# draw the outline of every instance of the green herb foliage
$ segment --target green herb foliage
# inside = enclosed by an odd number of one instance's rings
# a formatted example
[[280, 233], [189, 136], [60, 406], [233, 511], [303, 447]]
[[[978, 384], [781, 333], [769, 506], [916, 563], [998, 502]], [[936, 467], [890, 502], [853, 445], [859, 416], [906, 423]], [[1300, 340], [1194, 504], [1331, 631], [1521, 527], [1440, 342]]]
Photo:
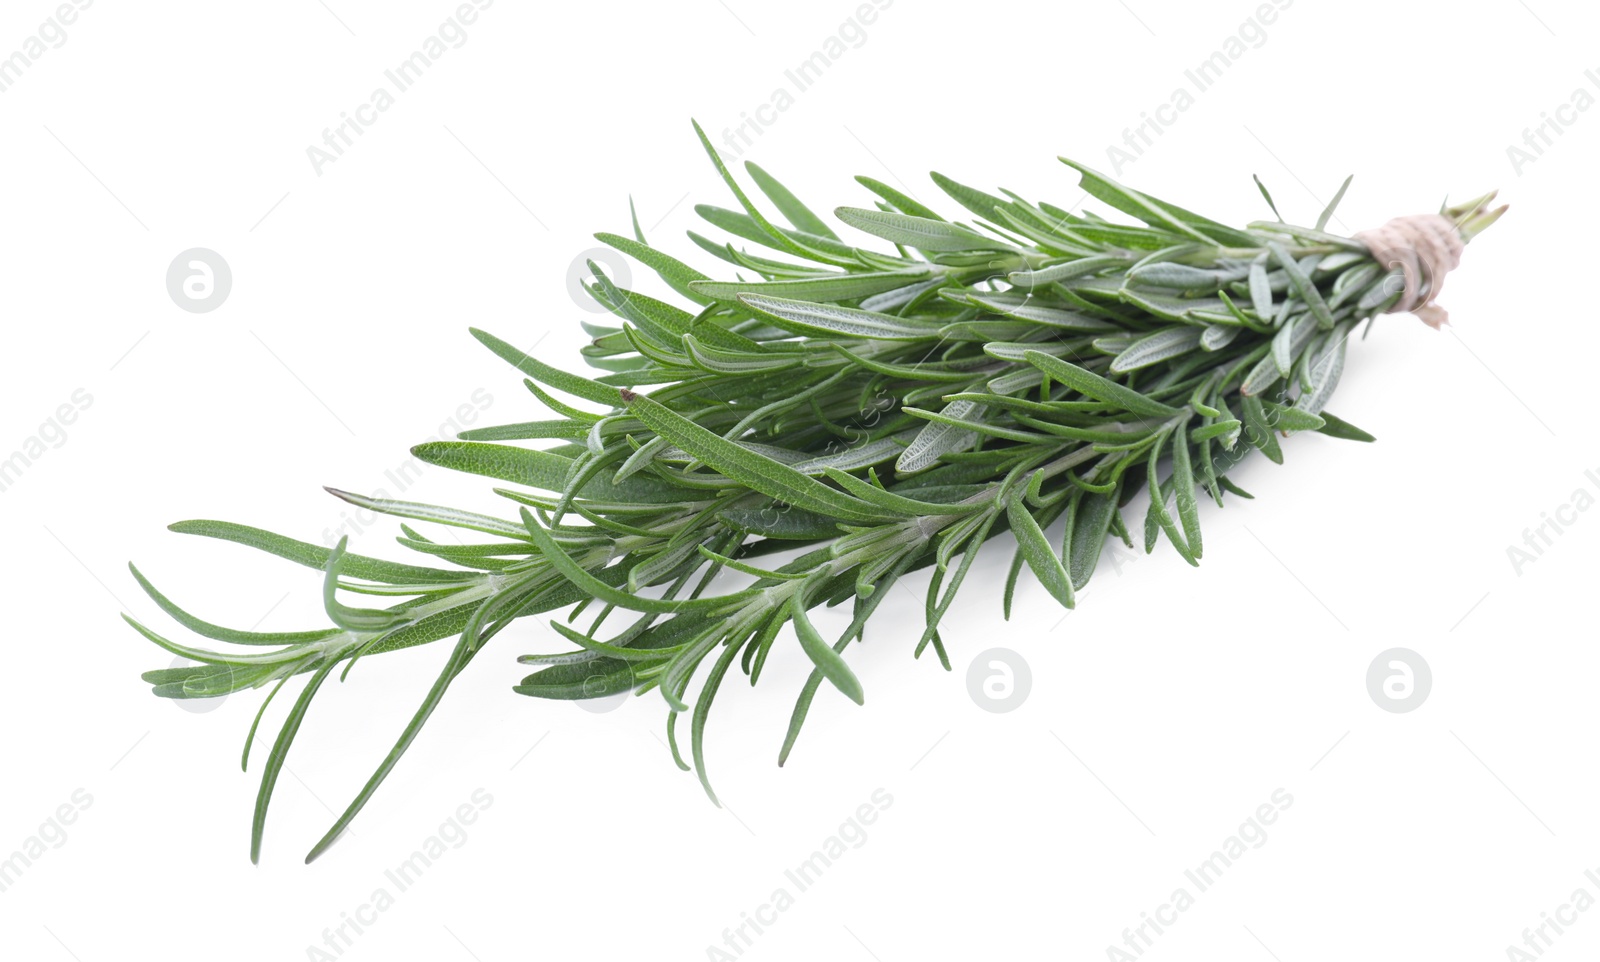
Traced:
[[[687, 309], [620, 287], [595, 266], [591, 295], [615, 317], [583, 351], [594, 377], [566, 373], [482, 330], [471, 333], [525, 376], [528, 389], [556, 417], [476, 430], [413, 450], [422, 461], [498, 480], [509, 508], [500, 517], [332, 491], [353, 504], [402, 519], [399, 543], [425, 557], [423, 565], [392, 563], [227, 522], [187, 521], [172, 530], [240, 543], [322, 571], [329, 628], [280, 634], [230, 630], [193, 617], [133, 571], [156, 605], [193, 633], [234, 647], [222, 652], [177, 643], [128, 618], [149, 641], [200, 664], [145, 673], [158, 696], [196, 699], [270, 685], [262, 711], [291, 676], [309, 674], [263, 764], [250, 851], [258, 859], [271, 791], [311, 701], [334, 670], [363, 656], [455, 638], [439, 676], [386, 758], [306, 859], [321, 854], [373, 795], [467, 663], [516, 618], [565, 611], [553, 625], [573, 648], [520, 659], [535, 668], [513, 690], [551, 700], [655, 692], [665, 701], [673, 756], [707, 786], [704, 734], [714, 697], [735, 663], [754, 685], [774, 646], [794, 643], [811, 664], [778, 759], [784, 762], [824, 684], [860, 705], [866, 696], [847, 655], [896, 581], [929, 568], [924, 629], [908, 647], [950, 666], [939, 626], [985, 541], [1008, 530], [1015, 536], [1011, 589], [1024, 566], [1065, 607], [1091, 578], [1105, 539], [1133, 530], [1123, 511], [1146, 489], [1145, 549], [1164, 537], [1191, 564], [1202, 557], [1199, 500], [1243, 492], [1225, 476], [1254, 450], [1281, 462], [1280, 435], [1307, 430], [1359, 441], [1372, 436], [1322, 410], [1337, 384], [1351, 330], [1396, 302], [1400, 287], [1359, 242], [1272, 220], [1236, 230], [1127, 188], [1070, 160], [1092, 198], [1138, 221], [1133, 226], [970, 188], [937, 174], [934, 181], [975, 219], [958, 224], [868, 177], [873, 204], [834, 211], [839, 221], [882, 242], [862, 247], [843, 239], [766, 171], [748, 164], [749, 177], [789, 227], [770, 218], [700, 136], [740, 209], [699, 208], [704, 219], [744, 244], [690, 237], [740, 279], [717, 281], [635, 236], [597, 235], [654, 272], [691, 305]], [[1469, 240], [1501, 214], [1484, 197], [1443, 211]], [[807, 612], [847, 602], [854, 618], [838, 638], [824, 637]], [[473, 534], [473, 544], [423, 534], [430, 524]], [[687, 713], [690, 764], [680, 752], [678, 714]], [[340, 600], [362, 594], [379, 599], [377, 609]]]

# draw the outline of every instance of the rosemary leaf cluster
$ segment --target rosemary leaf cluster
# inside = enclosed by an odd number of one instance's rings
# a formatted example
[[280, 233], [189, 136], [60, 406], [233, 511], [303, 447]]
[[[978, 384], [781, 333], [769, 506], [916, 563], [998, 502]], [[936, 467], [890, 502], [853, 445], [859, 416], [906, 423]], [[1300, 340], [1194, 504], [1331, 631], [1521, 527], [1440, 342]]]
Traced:
[[[1203, 556], [1200, 500], [1247, 495], [1228, 476], [1252, 452], [1282, 462], [1281, 438], [1302, 430], [1365, 441], [1372, 437], [1328, 412], [1353, 328], [1397, 303], [1401, 273], [1376, 263], [1364, 243], [1325, 232], [1332, 206], [1311, 229], [1273, 220], [1235, 229], [1127, 188], [1069, 160], [1091, 197], [1137, 222], [1129, 225], [932, 177], [971, 221], [952, 221], [884, 183], [861, 176], [873, 205], [836, 209], [837, 220], [882, 242], [869, 250], [846, 240], [758, 165], [745, 169], [780, 224], [755, 203], [700, 134], [738, 209], [698, 206], [699, 216], [733, 242], [688, 236], [739, 280], [716, 280], [633, 235], [597, 235], [659, 276], [684, 305], [621, 288], [595, 264], [590, 292], [615, 323], [587, 326], [589, 376], [566, 372], [482, 330], [471, 333], [519, 372], [547, 418], [477, 430], [414, 449], [423, 461], [497, 480], [508, 509], [500, 516], [332, 491], [352, 504], [401, 519], [399, 543], [422, 557], [417, 565], [390, 562], [218, 520], [180, 522], [173, 530], [241, 543], [322, 571], [328, 628], [278, 634], [228, 629], [199, 619], [170, 601], [135, 569], [134, 576], [162, 610], [196, 635], [234, 647], [224, 653], [174, 642], [129, 619], [148, 640], [200, 664], [145, 673], [159, 696], [194, 699], [270, 685], [261, 713], [292, 676], [307, 675], [263, 766], [250, 852], [258, 858], [269, 798], [310, 702], [333, 673], [363, 656], [455, 638], [440, 674], [387, 757], [307, 858], [317, 857], [367, 803], [467, 663], [518, 617], [567, 610], [552, 623], [571, 650], [520, 658], [534, 669], [514, 691], [548, 699], [587, 699], [625, 691], [660, 693], [674, 759], [707, 787], [703, 734], [715, 695], [734, 667], [756, 684], [775, 645], [796, 643], [815, 667], [798, 696], [778, 762], [788, 758], [818, 689], [829, 684], [859, 705], [865, 695], [846, 655], [895, 581], [928, 568], [924, 626], [905, 646], [950, 664], [940, 625], [987, 540], [1009, 530], [1014, 539], [1004, 610], [1024, 569], [1067, 608], [1091, 577], [1108, 537], [1151, 549], [1163, 538], [1191, 565]], [[1487, 196], [1443, 210], [1467, 241], [1501, 215]], [[849, 604], [853, 620], [838, 637], [822, 636], [809, 613], [821, 605]], [[438, 524], [473, 534], [472, 544], [428, 535]], [[1149, 492], [1142, 520], [1124, 513], [1139, 491]]]

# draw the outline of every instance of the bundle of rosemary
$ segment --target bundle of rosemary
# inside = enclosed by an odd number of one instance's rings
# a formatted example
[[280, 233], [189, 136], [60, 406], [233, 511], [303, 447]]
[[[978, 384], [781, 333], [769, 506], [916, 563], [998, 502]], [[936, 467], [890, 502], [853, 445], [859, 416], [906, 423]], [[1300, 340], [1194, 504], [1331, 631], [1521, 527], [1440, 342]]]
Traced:
[[[567, 653], [523, 656], [536, 669], [513, 690], [550, 700], [657, 691], [666, 703], [668, 738], [679, 766], [678, 721], [686, 715], [690, 759], [709, 795], [702, 738], [715, 694], [736, 661], [753, 685], [786, 628], [815, 668], [800, 692], [778, 762], [787, 759], [819, 687], [828, 683], [859, 704], [864, 692], [845, 655], [895, 581], [926, 567], [926, 625], [908, 649], [950, 663], [939, 626], [985, 542], [1006, 530], [1015, 538], [1004, 609], [1024, 567], [1065, 607], [1090, 579], [1108, 536], [1151, 550], [1162, 536], [1192, 565], [1202, 557], [1201, 498], [1250, 497], [1227, 477], [1253, 451], [1281, 463], [1281, 437], [1305, 430], [1358, 441], [1372, 436], [1327, 412], [1353, 328], [1383, 311], [1427, 307], [1462, 244], [1496, 221], [1491, 195], [1401, 223], [1382, 244], [1325, 233], [1332, 205], [1311, 229], [1273, 220], [1238, 230], [1124, 187], [1070, 160], [1089, 196], [1141, 223], [1129, 225], [971, 188], [934, 173], [935, 183], [976, 220], [955, 223], [881, 181], [857, 178], [878, 199], [873, 207], [837, 209], [838, 220], [890, 245], [892, 254], [848, 243], [761, 167], [747, 163], [750, 178], [789, 225], [775, 223], [749, 198], [701, 133], [701, 140], [741, 209], [696, 208], [709, 224], [765, 252], [689, 234], [696, 245], [754, 280], [717, 281], [648, 244], [635, 219], [632, 237], [600, 233], [599, 239], [652, 270], [694, 310], [621, 288], [595, 264], [590, 294], [617, 318], [614, 326], [588, 325], [590, 378], [562, 371], [481, 330], [472, 334], [526, 376], [526, 388], [555, 417], [482, 429], [413, 449], [420, 460], [505, 482], [506, 517], [331, 491], [353, 505], [401, 518], [399, 542], [429, 563], [398, 564], [222, 521], [182, 521], [171, 530], [237, 542], [322, 571], [328, 628], [286, 633], [231, 630], [194, 617], [133, 572], [157, 606], [195, 634], [242, 648], [223, 652], [177, 643], [128, 618], [149, 641], [200, 664], [145, 673], [158, 696], [197, 699], [272, 684], [261, 713], [291, 676], [309, 674], [264, 763], [250, 850], [257, 860], [269, 801], [287, 753], [318, 690], [342, 663], [345, 675], [360, 657], [455, 637], [442, 671], [388, 755], [306, 860], [323, 852], [381, 785], [457, 676], [490, 639], [521, 617], [571, 609], [551, 626], [573, 644]], [[854, 617], [838, 638], [823, 638], [808, 612], [849, 601]], [[442, 542], [414, 526], [428, 523], [475, 533], [476, 543]], [[1141, 490], [1150, 493], [1141, 526], [1123, 511]], [[347, 595], [384, 597], [387, 607], [352, 607]]]

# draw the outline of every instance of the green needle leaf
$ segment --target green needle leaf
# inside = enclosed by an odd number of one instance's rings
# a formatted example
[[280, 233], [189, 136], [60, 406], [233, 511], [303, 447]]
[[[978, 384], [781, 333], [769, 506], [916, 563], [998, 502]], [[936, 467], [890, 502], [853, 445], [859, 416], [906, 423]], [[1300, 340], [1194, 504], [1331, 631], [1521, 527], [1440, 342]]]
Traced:
[[1365, 442], [1373, 442], [1377, 439], [1369, 433], [1323, 410], [1319, 416], [1325, 421], [1324, 425], [1316, 430], [1329, 436], [1341, 439]]
[[1278, 243], [1270, 242], [1268, 246], [1275, 258], [1288, 276], [1293, 287], [1300, 298], [1304, 300], [1317, 320], [1320, 329], [1331, 329], [1336, 323], [1331, 311], [1316, 286], [1295, 259]]
[[1187, 432], [1185, 423], [1180, 423], [1174, 436], [1172, 457], [1173, 471], [1172, 481], [1180, 520], [1186, 541], [1194, 558], [1198, 560], [1202, 556], [1203, 550], [1198, 507]]
[[844, 695], [859, 705], [864, 704], [864, 694], [860, 682], [838, 652], [824, 640], [811, 623], [804, 607], [803, 598], [804, 591], [799, 591], [791, 597], [789, 610], [801, 647], [819, 672]]
[[1262, 451], [1269, 459], [1278, 464], [1283, 464], [1283, 454], [1275, 434], [1266, 416], [1264, 407], [1259, 397], [1252, 395], [1244, 395], [1240, 398], [1244, 417], [1245, 434], [1250, 443]]
[[756, 283], [700, 281], [693, 285], [694, 291], [724, 303], [733, 304], [744, 300], [743, 295], [762, 295], [777, 299], [818, 303], [855, 300], [902, 288], [926, 278], [927, 270], [848, 273]]
[[[484, 614], [495, 609], [494, 599], [484, 603], [469, 623], [426, 696], [390, 751], [357, 795], [305, 857], [306, 864], [312, 862], [332, 845], [364, 807], [409, 747], [443, 697], [449, 685], [473, 655], [478, 639], [477, 626], [482, 627]], [[514, 589], [505, 596], [513, 596], [518, 591]]]
[[1036, 351], [1028, 351], [1024, 357], [1027, 362], [1053, 379], [1072, 388], [1087, 397], [1093, 398], [1134, 414], [1160, 418], [1173, 417], [1179, 413], [1177, 409], [1150, 399], [1139, 393], [1059, 358]]
[[1018, 543], [1019, 550], [1033, 574], [1062, 606], [1070, 609], [1076, 605], [1072, 581], [1059, 557], [1051, 547], [1038, 522], [1028, 510], [1022, 499], [1013, 497], [1007, 507], [1007, 516]]
[[837, 236], [828, 225], [795, 197], [789, 190], [753, 161], [747, 161], [745, 166], [747, 171], [760, 189], [768, 197], [794, 228], [803, 232], [838, 240]]
[[206, 638], [236, 644], [252, 645], [299, 644], [312, 643], [325, 640], [341, 633], [337, 628], [298, 632], [259, 632], [234, 630], [212, 624], [189, 614], [159, 592], [131, 562], [128, 568], [144, 591], [165, 612], [184, 627]]
[[1155, 332], [1137, 340], [1113, 359], [1110, 370], [1119, 374], [1144, 368], [1188, 354], [1199, 346], [1204, 332], [1201, 328], [1183, 326]]
[[684, 613], [698, 611], [718, 611], [737, 607], [740, 602], [759, 593], [759, 589], [749, 589], [738, 593], [691, 600], [656, 599], [640, 596], [606, 583], [573, 560], [538, 522], [527, 509], [522, 508], [522, 517], [542, 558], [588, 596], [621, 608], [654, 613]]
[[613, 407], [616, 401], [615, 389], [595, 381], [564, 372], [543, 363], [517, 348], [484, 331], [472, 327], [469, 332], [494, 353], [538, 382], [579, 397]]
[[250, 857], [253, 864], [259, 863], [260, 853], [268, 808], [279, 775], [286, 760], [287, 755], [303, 721], [312, 699], [337, 662], [328, 661], [314, 672], [288, 714], [264, 765], [252, 822]]
[[[221, 521], [197, 520], [174, 523], [168, 529], [178, 533], [191, 534], [247, 545], [316, 570], [324, 569], [332, 553], [331, 549], [302, 542], [253, 527]], [[343, 559], [343, 572], [350, 577], [394, 584], [421, 584], [460, 581], [461, 572], [394, 563], [355, 554], [346, 554]]]
[[640, 262], [654, 271], [673, 289], [696, 303], [702, 304], [709, 303], [710, 298], [701, 295], [692, 287], [695, 282], [710, 280], [706, 275], [674, 258], [644, 243], [609, 233], [602, 232], [594, 235], [596, 239]]
[[726, 167], [720, 156], [697, 123], [693, 121], [693, 127], [703, 146], [719, 174], [741, 205], [750, 219], [759, 229], [773, 240], [779, 248], [804, 257], [819, 259], [826, 256], [813, 247], [809, 247], [798, 242], [767, 220], [753, 204]]
[[1077, 591], [1087, 585], [1096, 568], [1108, 535], [1116, 508], [1116, 496], [1092, 494], [1084, 497], [1080, 503], [1071, 531], [1069, 565], [1072, 584]]
[[977, 189], [963, 185], [944, 175], [933, 171], [929, 176], [942, 190], [964, 208], [981, 218], [992, 221], [996, 218], [996, 208], [1008, 208], [1012, 206], [1011, 202]]
[[902, 213], [931, 220], [944, 220], [937, 213], [904, 193], [871, 177], [858, 175], [856, 181], [877, 194]]
[[850, 520], [867, 521], [883, 518], [883, 513], [862, 501], [839, 492], [800, 472], [702, 428], [649, 397], [625, 392], [624, 397], [630, 412], [659, 434], [711, 467], [757, 491], [797, 507]]
[[912, 324], [894, 316], [855, 308], [774, 297], [763, 293], [746, 293], [738, 295], [738, 302], [787, 330], [821, 337], [838, 336], [884, 340], [917, 340], [938, 337], [938, 330]]
[[930, 252], [999, 251], [1009, 252], [1017, 250], [1013, 246], [986, 236], [964, 226], [894, 212], [845, 207], [835, 209], [835, 216], [848, 225], [896, 244]]
[[1316, 221], [1315, 230], [1322, 231], [1333, 216], [1336, 209], [1344, 197], [1353, 179], [1353, 175], [1349, 175]]
[[1265, 185], [1257, 175], [1252, 174], [1252, 178], [1266, 202], [1276, 218], [1281, 221], [1283, 219], [1277, 208], [1269, 191]]

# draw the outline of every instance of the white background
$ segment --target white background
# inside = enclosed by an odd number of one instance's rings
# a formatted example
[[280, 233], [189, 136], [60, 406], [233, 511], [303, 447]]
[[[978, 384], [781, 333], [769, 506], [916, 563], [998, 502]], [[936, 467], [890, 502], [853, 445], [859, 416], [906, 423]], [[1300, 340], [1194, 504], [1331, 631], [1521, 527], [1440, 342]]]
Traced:
[[[452, 2], [297, 1], [244, 12], [217, 3], [95, 4], [1, 96], [5, 366], [0, 382], [0, 455], [23, 446], [79, 388], [93, 403], [0, 497], [5, 539], [0, 857], [25, 844], [78, 789], [93, 801], [0, 896], [1, 955], [21, 959], [298, 959], [386, 886], [396, 903], [341, 951], [344, 959], [704, 958], [878, 788], [894, 799], [853, 847], [742, 953], [745, 959], [1102, 958], [1280, 787], [1294, 799], [1253, 849], [1145, 950], [1145, 959], [1495, 959], [1571, 898], [1596, 866], [1594, 581], [1600, 512], [1584, 512], [1536, 562], [1514, 569], [1506, 549], [1595, 483], [1592, 215], [1600, 110], [1581, 111], [1542, 157], [1517, 169], [1506, 153], [1600, 68], [1593, 8], [1556, 0], [1455, 5], [1297, 1], [1120, 178], [1159, 196], [1238, 224], [1268, 214], [1249, 176], [1259, 172], [1288, 218], [1310, 223], [1347, 172], [1357, 177], [1333, 228], [1350, 232], [1500, 186], [1513, 212], [1473, 244], [1445, 293], [1453, 331], [1388, 316], [1354, 349], [1333, 410], [1379, 436], [1372, 446], [1297, 436], [1282, 469], [1255, 458], [1238, 478], [1258, 499], [1205, 510], [1206, 564], [1192, 571], [1169, 550], [1110, 558], [1067, 618], [1026, 578], [1009, 625], [998, 614], [1007, 544], [971, 577], [945, 630], [956, 671], [910, 658], [921, 601], [898, 591], [852, 658], [868, 692], [864, 709], [825, 689], [788, 767], [773, 765], [805, 661], [793, 644], [777, 651], [760, 688], [725, 687], [708, 738], [719, 810], [660, 745], [665, 709], [654, 695], [603, 714], [514, 696], [517, 654], [550, 647], [552, 631], [532, 619], [499, 637], [472, 666], [347, 838], [311, 867], [300, 858], [382, 757], [446, 654], [439, 645], [366, 661], [316, 701], [279, 786], [259, 867], [246, 858], [256, 772], [241, 774], [237, 754], [261, 692], [241, 693], [200, 715], [151, 697], [138, 673], [172, 661], [119, 622], [122, 610], [181, 635], [137, 589], [128, 560], [202, 617], [263, 630], [321, 627], [317, 573], [163, 528], [186, 517], [235, 519], [322, 544], [344, 509], [320, 485], [372, 490], [480, 389], [493, 399], [479, 424], [543, 417], [512, 372], [465, 334], [479, 325], [571, 366], [584, 339], [567, 271], [598, 229], [627, 233], [629, 194], [651, 239], [710, 269], [686, 238], [696, 202], [734, 206], [691, 135], [693, 115], [719, 140], [852, 16], [855, 3], [496, 4], [336, 162], [316, 173], [306, 153], [453, 13]], [[854, 173], [888, 180], [949, 213], [925, 171], [1073, 206], [1082, 196], [1059, 153], [1095, 165], [1254, 13], [1255, 3], [1151, 0], [969, 5], [898, 0], [747, 151], [818, 209], [870, 203]], [[163, 286], [171, 259], [192, 246], [216, 249], [233, 268], [231, 298], [208, 315], [179, 311]], [[1409, 715], [1376, 708], [1364, 680], [1377, 652], [1412, 647], [1433, 666], [1432, 697]], [[995, 644], [1023, 654], [1033, 689], [1018, 711], [989, 714], [967, 695], [968, 664]], [[398, 895], [384, 878], [481, 787], [494, 802], [414, 887]], [[405, 497], [504, 511], [484, 482], [430, 469]], [[20, 0], [0, 11], [0, 55], [22, 47], [55, 6]], [[1581, 959], [1600, 951], [1600, 911], [1589, 910], [1545, 954]], [[387, 522], [356, 539], [357, 550], [400, 558]]]

